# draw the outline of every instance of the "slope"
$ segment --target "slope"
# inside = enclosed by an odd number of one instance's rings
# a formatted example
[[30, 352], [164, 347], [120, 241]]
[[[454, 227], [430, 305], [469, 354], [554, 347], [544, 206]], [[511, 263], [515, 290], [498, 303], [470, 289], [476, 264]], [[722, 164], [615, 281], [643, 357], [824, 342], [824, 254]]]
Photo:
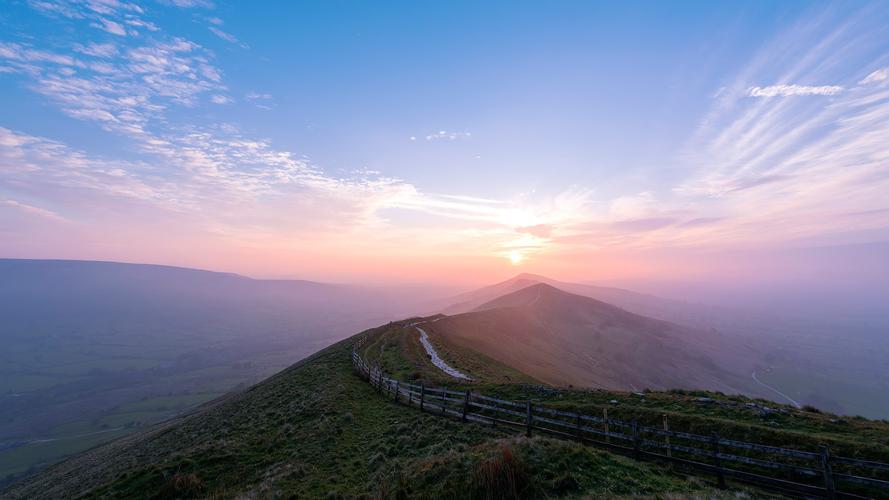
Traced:
[[692, 321], [700, 320], [707, 307], [617, 288], [565, 282], [532, 273], [522, 273], [502, 282], [458, 295], [451, 298], [450, 303], [442, 312], [450, 315], [468, 312], [489, 301], [535, 284], [547, 284], [568, 292], [596, 299], [622, 308], [631, 312], [669, 321], [687, 320]]
[[403, 315], [411, 300], [423, 295], [416, 290], [381, 289], [293, 280], [259, 280], [237, 275], [166, 266], [79, 261], [0, 259], [0, 408], [0, 485], [63, 457], [169, 417], [244, 384], [253, 384], [327, 345], [362, 329]]
[[597, 300], [568, 293], [546, 284], [536, 284], [483, 304], [472, 312], [443, 318], [428, 325], [429, 329], [453, 344], [473, 349], [542, 381], [556, 385], [571, 385], [623, 390], [686, 388], [715, 390], [732, 393], [762, 394], [744, 375], [749, 348], [711, 332], [705, 332], [634, 314]]
[[4, 498], [126, 497], [130, 498], [245, 497], [374, 497], [378, 498], [427, 497], [482, 497], [492, 486], [479, 472], [507, 451], [515, 456], [517, 484], [522, 497], [601, 496], [701, 491], [702, 484], [669, 474], [665, 469], [637, 463], [575, 444], [544, 438], [515, 438], [495, 430], [406, 409], [383, 398], [353, 372], [349, 356], [351, 341], [344, 341], [320, 352], [248, 390], [213, 402], [191, 413], [95, 449], [51, 467], [1, 493]]

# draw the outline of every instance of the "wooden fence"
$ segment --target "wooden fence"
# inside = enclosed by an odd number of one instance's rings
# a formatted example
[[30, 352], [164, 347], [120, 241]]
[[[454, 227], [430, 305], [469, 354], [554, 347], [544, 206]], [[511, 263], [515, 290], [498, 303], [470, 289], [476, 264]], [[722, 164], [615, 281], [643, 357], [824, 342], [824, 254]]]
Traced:
[[716, 432], [708, 436], [670, 430], [666, 416], [661, 427], [642, 426], [634, 419], [630, 421], [609, 418], [605, 408], [601, 416], [562, 411], [527, 401], [512, 401], [485, 396], [468, 390], [458, 391], [440, 387], [428, 387], [390, 378], [379, 367], [370, 365], [354, 350], [352, 360], [357, 372], [379, 391], [397, 403], [413, 406], [427, 412], [492, 426], [502, 426], [522, 429], [529, 437], [534, 431], [600, 446], [636, 459], [662, 461], [714, 475], [719, 486], [723, 489], [727, 478], [794, 496], [836, 499], [849, 498], [889, 498], [889, 464], [832, 455], [826, 445], [817, 451], [803, 451], [722, 438]]

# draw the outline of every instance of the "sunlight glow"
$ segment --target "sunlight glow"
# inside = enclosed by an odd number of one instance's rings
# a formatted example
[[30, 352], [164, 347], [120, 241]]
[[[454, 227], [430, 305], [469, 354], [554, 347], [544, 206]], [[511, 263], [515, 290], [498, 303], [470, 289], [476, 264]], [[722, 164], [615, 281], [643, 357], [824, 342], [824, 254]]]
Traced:
[[523, 256], [520, 252], [516, 251], [512, 251], [509, 255], [510, 262], [514, 265], [518, 265], [522, 262], [524, 257]]

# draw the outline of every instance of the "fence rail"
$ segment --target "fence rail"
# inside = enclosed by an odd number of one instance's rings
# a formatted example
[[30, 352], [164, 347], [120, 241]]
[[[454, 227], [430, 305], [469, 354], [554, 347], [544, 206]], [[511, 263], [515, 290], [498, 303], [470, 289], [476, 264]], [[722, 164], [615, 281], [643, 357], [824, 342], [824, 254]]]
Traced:
[[[395, 402], [417, 407], [422, 411], [493, 426], [504, 426], [522, 429], [529, 437], [534, 431], [604, 447], [640, 460], [664, 461], [715, 475], [720, 487], [725, 487], [725, 477], [795, 496], [826, 498], [830, 499], [889, 498], [889, 464], [831, 455], [829, 448], [824, 446], [817, 452], [796, 450], [723, 438], [716, 433], [708, 436], [670, 430], [665, 416], [662, 428], [640, 425], [635, 419], [628, 421], [609, 418], [605, 408], [602, 417], [550, 408], [527, 401], [512, 401], [481, 395], [468, 390], [458, 391], [442, 387], [427, 387], [391, 378], [377, 366], [371, 366], [354, 350], [351, 358], [357, 372], [375, 388]], [[364, 342], [362, 338], [356, 348]]]

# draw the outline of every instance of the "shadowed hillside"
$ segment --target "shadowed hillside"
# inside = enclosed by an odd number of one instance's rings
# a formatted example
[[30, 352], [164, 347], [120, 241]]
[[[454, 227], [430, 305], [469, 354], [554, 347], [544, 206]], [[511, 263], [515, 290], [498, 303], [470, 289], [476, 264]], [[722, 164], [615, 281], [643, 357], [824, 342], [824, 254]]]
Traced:
[[[442, 300], [440, 310], [450, 315], [469, 312], [489, 301], [537, 283], [547, 284], [564, 291], [602, 301], [633, 313], [717, 334], [732, 346], [740, 345], [753, 346], [754, 357], [748, 357], [750, 349], [740, 348], [748, 362], [737, 364], [737, 356], [722, 357], [720, 363], [730, 363], [732, 372], [740, 370], [745, 378], [755, 372], [760, 382], [754, 389], [764, 396], [784, 402], [796, 401], [801, 405], [810, 405], [839, 414], [868, 416], [872, 418], [882, 418], [889, 414], [889, 400], [885, 396], [889, 365], [881, 361], [889, 355], [889, 347], [882, 329], [876, 325], [863, 326], [867, 318], [857, 318], [857, 322], [825, 321], [817, 319], [817, 314], [798, 316], [799, 310], [774, 308], [770, 312], [726, 305], [716, 306], [671, 299], [618, 288], [560, 281], [539, 275], [524, 273], [502, 282]], [[843, 332], [844, 339], [838, 339], [837, 332]]]
[[715, 334], [637, 315], [597, 300], [568, 293], [545, 284], [535, 284], [481, 305], [472, 312], [443, 318], [427, 327], [455, 345], [471, 348], [547, 383], [626, 390], [681, 388], [709, 389], [732, 393], [760, 394], [757, 388], [744, 376], [747, 357], [753, 350]]

